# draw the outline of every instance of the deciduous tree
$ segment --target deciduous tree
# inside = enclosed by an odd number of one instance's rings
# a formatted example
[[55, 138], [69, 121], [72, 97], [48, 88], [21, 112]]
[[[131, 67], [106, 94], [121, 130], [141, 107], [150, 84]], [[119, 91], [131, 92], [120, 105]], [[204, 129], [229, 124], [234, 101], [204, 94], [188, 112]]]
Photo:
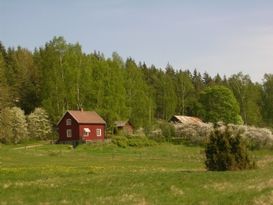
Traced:
[[237, 124], [242, 123], [242, 120], [240, 114], [239, 115], [240, 111], [239, 105], [231, 90], [226, 87], [222, 86], [211, 86], [213, 87], [208, 87], [202, 92], [200, 97], [201, 109], [201, 115], [204, 120], [208, 122], [214, 122], [222, 121], [228, 123], [233, 123]]

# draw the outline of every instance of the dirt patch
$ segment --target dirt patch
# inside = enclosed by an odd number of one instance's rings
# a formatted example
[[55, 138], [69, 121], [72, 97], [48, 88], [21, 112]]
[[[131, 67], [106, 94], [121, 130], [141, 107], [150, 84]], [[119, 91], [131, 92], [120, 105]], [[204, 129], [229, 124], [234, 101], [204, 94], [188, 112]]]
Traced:
[[258, 191], [261, 191], [266, 188], [273, 188], [273, 178], [268, 180], [260, 182], [255, 182], [251, 185], [248, 186], [249, 189], [254, 189]]
[[269, 194], [265, 195], [262, 196], [254, 199], [253, 204], [254, 205], [268, 205], [273, 204], [273, 192], [272, 190]]
[[183, 190], [173, 185], [170, 187], [170, 191], [171, 191], [173, 195], [177, 196], [181, 196], [185, 194], [184, 193]]
[[257, 167], [263, 168], [269, 165], [271, 164], [269, 163], [273, 163], [273, 157], [268, 155], [264, 157], [263, 158], [262, 160], [258, 160], [257, 165], [259, 166]]
[[204, 186], [205, 189], [209, 189], [212, 188], [216, 190], [216, 191], [220, 191], [221, 192], [228, 189], [232, 189], [233, 185], [231, 183], [227, 182], [222, 182], [224, 183], [214, 183], [207, 185]]

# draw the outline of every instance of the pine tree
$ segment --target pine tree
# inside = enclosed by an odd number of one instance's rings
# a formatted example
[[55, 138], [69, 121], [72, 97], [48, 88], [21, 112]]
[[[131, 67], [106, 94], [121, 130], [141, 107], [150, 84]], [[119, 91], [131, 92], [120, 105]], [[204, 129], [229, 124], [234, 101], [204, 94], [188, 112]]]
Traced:
[[8, 61], [7, 68], [8, 83], [10, 87], [10, 93], [14, 101], [13, 103], [22, 108], [26, 113], [30, 113], [34, 108], [40, 104], [39, 91], [39, 81], [37, 68], [34, 63], [32, 53], [26, 49], [19, 47], [16, 49], [9, 49], [7, 56]]
[[4, 59], [1, 53], [0, 54], [0, 110], [12, 104], [11, 99], [9, 92], [9, 87], [7, 83], [6, 72], [6, 66], [4, 60]]
[[263, 92], [263, 99], [262, 103], [263, 113], [263, 117], [265, 122], [272, 127], [273, 127], [273, 74], [266, 74], [264, 75]]

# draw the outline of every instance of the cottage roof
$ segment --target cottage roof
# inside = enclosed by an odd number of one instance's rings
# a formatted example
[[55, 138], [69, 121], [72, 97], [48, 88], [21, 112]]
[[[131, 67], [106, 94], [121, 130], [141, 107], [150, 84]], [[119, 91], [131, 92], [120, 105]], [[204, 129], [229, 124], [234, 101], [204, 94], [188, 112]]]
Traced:
[[174, 121], [174, 117], [178, 122], [185, 124], [198, 124], [203, 123], [202, 120], [196, 117], [186, 116], [178, 115], [174, 115], [170, 120], [170, 121]]
[[128, 122], [129, 124], [129, 120], [124, 120], [126, 121], [116, 121], [114, 122], [115, 126], [120, 127], [124, 127]]
[[106, 124], [106, 122], [94, 111], [80, 111], [68, 110], [70, 111], [66, 111], [79, 123], [84, 123], [91, 124], [89, 123], [100, 124]]

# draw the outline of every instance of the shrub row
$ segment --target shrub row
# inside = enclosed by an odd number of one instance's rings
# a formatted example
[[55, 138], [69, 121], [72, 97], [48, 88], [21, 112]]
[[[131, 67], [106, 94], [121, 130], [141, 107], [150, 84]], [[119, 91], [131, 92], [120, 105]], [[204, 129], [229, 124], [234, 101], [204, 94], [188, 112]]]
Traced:
[[23, 141], [35, 139], [36, 140], [45, 140], [51, 138], [52, 134], [52, 130], [51, 125], [49, 121], [48, 116], [45, 110], [41, 108], [36, 108], [33, 113], [29, 115], [25, 115], [23, 110], [17, 107], [13, 107], [11, 108], [7, 107], [0, 111], [0, 143], [9, 144], [13, 143], [14, 144], [19, 143]]
[[[158, 126], [153, 131], [148, 134], [149, 138], [160, 143], [165, 141], [171, 142], [175, 144], [182, 144], [205, 146], [209, 139], [211, 133], [215, 131], [215, 126], [211, 123], [189, 124], [173, 124], [164, 122], [160, 122]], [[240, 131], [243, 137], [246, 141], [248, 148], [252, 149], [273, 148], [273, 135], [270, 129], [264, 128], [259, 128], [251, 126], [229, 124], [228, 126], [230, 130], [234, 134]], [[222, 123], [217, 123], [217, 127], [222, 127], [227, 126]]]
[[143, 136], [136, 136], [132, 135], [134, 136], [113, 136], [112, 139], [112, 143], [117, 145], [117, 146], [125, 148], [129, 146], [132, 147], [138, 147], [153, 146], [157, 144], [154, 140], [148, 139], [147, 137]]

